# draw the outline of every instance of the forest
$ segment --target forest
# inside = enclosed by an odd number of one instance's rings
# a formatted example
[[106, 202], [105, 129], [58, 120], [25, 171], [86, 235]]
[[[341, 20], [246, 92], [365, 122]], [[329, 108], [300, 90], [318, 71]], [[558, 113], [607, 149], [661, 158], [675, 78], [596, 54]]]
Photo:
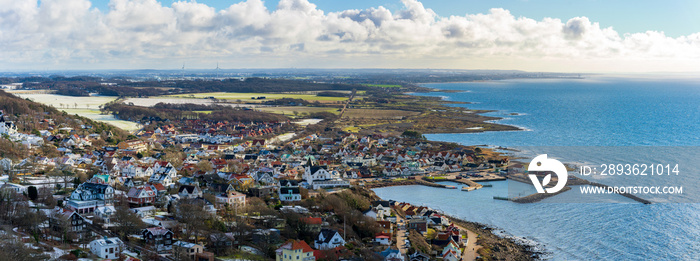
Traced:
[[[153, 107], [147, 107], [131, 105], [116, 102], [108, 104], [103, 107], [104, 111], [110, 112], [120, 119], [124, 120], [144, 122], [153, 121], [168, 121], [197, 118], [202, 120], [240, 122], [262, 122], [285, 121], [288, 119], [282, 115], [239, 108], [234, 108], [226, 106], [214, 105], [178, 104], [166, 104], [160, 103]], [[193, 111], [212, 111], [209, 113], [198, 113]]]

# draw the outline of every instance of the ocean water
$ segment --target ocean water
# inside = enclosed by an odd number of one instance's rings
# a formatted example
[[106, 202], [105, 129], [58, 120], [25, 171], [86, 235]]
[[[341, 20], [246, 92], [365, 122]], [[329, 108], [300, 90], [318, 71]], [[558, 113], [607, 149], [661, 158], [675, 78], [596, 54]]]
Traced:
[[454, 141], [466, 144], [484, 144], [510, 147], [523, 146], [700, 146], [700, 79], [644, 79], [601, 77], [573, 80], [546, 79], [538, 80], [513, 80], [467, 83], [424, 84], [428, 87], [446, 90], [459, 90], [465, 92], [451, 93], [434, 92], [421, 95], [442, 97], [454, 101], [470, 102], [474, 104], [454, 105], [473, 109], [496, 110], [485, 115], [505, 118], [498, 123], [522, 127], [528, 131], [492, 132], [465, 135], [461, 134], [437, 134], [425, 135], [432, 140]]
[[[575, 189], [534, 204], [519, 204], [506, 201], [493, 200], [493, 196], [504, 196], [519, 190], [524, 194], [531, 192], [531, 187], [521, 183], [508, 181], [492, 182], [493, 187], [470, 192], [420, 186], [387, 187], [373, 190], [382, 198], [429, 206], [468, 220], [484, 223], [503, 230], [506, 235], [523, 238], [547, 252], [546, 259], [561, 260], [700, 260], [700, 203], [670, 203], [673, 202], [700, 202], [700, 167], [700, 79], [643, 79], [604, 77], [595, 77], [581, 80], [516, 80], [470, 83], [425, 84], [428, 87], [465, 92], [419, 94], [442, 97], [448, 100], [474, 102], [463, 106], [474, 109], [495, 110], [487, 115], [505, 117], [500, 123], [520, 126], [526, 131], [494, 132], [471, 134], [438, 134], [426, 135], [429, 139], [456, 142], [467, 145], [485, 144], [520, 149], [519, 156], [528, 156], [546, 151], [563, 161], [584, 164], [646, 162], [680, 163], [682, 171], [677, 177], [646, 178], [623, 176], [594, 180], [609, 185], [657, 185], [663, 181], [668, 185], [683, 185], [684, 194], [676, 196], [644, 195], [656, 204], [644, 205], [618, 195], [583, 196]], [[560, 203], [565, 202], [578, 202], [583, 198], [589, 203]]]

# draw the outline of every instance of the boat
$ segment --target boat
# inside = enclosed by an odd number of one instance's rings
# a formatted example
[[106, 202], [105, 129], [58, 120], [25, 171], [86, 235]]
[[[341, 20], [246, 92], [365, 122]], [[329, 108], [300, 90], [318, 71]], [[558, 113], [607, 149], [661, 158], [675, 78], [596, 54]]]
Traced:
[[445, 188], [452, 189], [456, 189], [456, 186], [446, 185]]

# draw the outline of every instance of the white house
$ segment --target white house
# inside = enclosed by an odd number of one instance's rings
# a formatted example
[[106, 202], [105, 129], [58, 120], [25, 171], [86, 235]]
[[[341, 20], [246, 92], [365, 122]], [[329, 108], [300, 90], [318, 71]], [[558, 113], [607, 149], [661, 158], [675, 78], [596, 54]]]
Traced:
[[93, 240], [90, 244], [90, 249], [92, 253], [98, 256], [103, 259], [118, 259], [121, 252], [122, 241], [117, 237], [109, 238], [105, 238]]
[[104, 206], [113, 199], [114, 189], [110, 185], [85, 182], [78, 186], [71, 194], [67, 204], [70, 208], [80, 213], [86, 213], [93, 212], [97, 207]]
[[345, 241], [342, 237], [336, 230], [328, 229], [322, 229], [318, 235], [317, 239], [314, 243], [314, 247], [317, 249], [322, 250], [332, 249], [336, 247], [345, 245]]
[[288, 202], [297, 201], [301, 201], [302, 199], [299, 186], [296, 180], [280, 180], [280, 186], [278, 190], [279, 198], [281, 201]]
[[154, 173], [152, 168], [148, 167], [137, 166], [135, 165], [130, 164], [121, 169], [122, 174], [128, 177], [133, 178], [149, 177]]
[[327, 170], [326, 166], [317, 166], [312, 164], [309, 158], [307, 165], [304, 170], [302, 177], [313, 189], [325, 188], [342, 187], [346, 187], [351, 186], [349, 182], [341, 179], [340, 174], [336, 171], [331, 171]]
[[104, 226], [107, 227], [111, 225], [112, 221], [111, 219], [116, 212], [116, 209], [112, 206], [100, 206], [102, 207], [97, 207], [94, 212], [95, 217], [97, 217], [103, 220]]
[[377, 201], [373, 203], [375, 212], [377, 213], [377, 219], [383, 219], [387, 217], [391, 216], [391, 211], [392, 211], [390, 202], [386, 201]]
[[391, 243], [390, 236], [381, 234], [375, 237], [375, 242], [377, 242], [381, 245], [390, 245]]
[[191, 198], [195, 198], [202, 197], [202, 192], [198, 185], [181, 185], [179, 189], [178, 194], [182, 199]]

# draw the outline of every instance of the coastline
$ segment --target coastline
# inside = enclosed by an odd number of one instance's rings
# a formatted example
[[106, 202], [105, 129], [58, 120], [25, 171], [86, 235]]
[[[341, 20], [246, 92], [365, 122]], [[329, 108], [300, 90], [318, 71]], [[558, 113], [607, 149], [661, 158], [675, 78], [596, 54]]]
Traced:
[[[451, 223], [464, 230], [471, 231], [477, 235], [476, 244], [480, 247], [477, 251], [480, 257], [486, 260], [539, 260], [547, 252], [539, 251], [537, 245], [532, 244], [528, 244], [512, 236], [500, 235], [493, 232], [498, 231], [505, 231], [501, 229], [495, 228], [489, 225], [462, 219], [450, 214], [441, 212], [430, 207], [431, 206], [425, 206], [431, 209], [438, 212], [449, 219]], [[369, 187], [364, 187], [370, 191], [376, 200], [385, 200], [380, 197]], [[417, 182], [412, 182], [412, 184], [398, 184], [390, 186], [418, 185], [427, 185]], [[433, 184], [442, 188], [443, 185]], [[471, 238], [468, 240], [475, 240]]]
[[[536, 250], [536, 246], [516, 241], [513, 237], [498, 235], [494, 234], [495, 228], [488, 225], [462, 219], [446, 213], [441, 213], [450, 219], [450, 222], [466, 230], [472, 231], [478, 235], [477, 244], [483, 247], [477, 251], [481, 257], [488, 256], [486, 260], [537, 260], [546, 253]], [[484, 113], [492, 112], [497, 110], [480, 111], [478, 110], [470, 110], [474, 113], [482, 117], [492, 118], [483, 122], [505, 127], [505, 129], [496, 130], [480, 129], [467, 132], [463, 131], [453, 132], [433, 132], [436, 133], [479, 133], [489, 131], [526, 131], [527, 129], [521, 127], [495, 123], [504, 118], [481, 115]], [[386, 181], [366, 185], [365, 188], [371, 190], [375, 188], [396, 186], [421, 185], [435, 187], [444, 187], [444, 185], [417, 179], [409, 179], [396, 182], [391, 181], [387, 182]], [[440, 98], [442, 104], [447, 107], [450, 102]], [[489, 151], [499, 156], [504, 154], [489, 149]], [[428, 140], [429, 142], [442, 143], [448, 143], [441, 141]], [[431, 88], [431, 92], [443, 92], [439, 90]], [[454, 142], [448, 142], [464, 147], [468, 146], [458, 144]], [[417, 84], [422, 87], [426, 83]], [[425, 134], [434, 134], [426, 132]], [[415, 95], [415, 93], [407, 95]]]

